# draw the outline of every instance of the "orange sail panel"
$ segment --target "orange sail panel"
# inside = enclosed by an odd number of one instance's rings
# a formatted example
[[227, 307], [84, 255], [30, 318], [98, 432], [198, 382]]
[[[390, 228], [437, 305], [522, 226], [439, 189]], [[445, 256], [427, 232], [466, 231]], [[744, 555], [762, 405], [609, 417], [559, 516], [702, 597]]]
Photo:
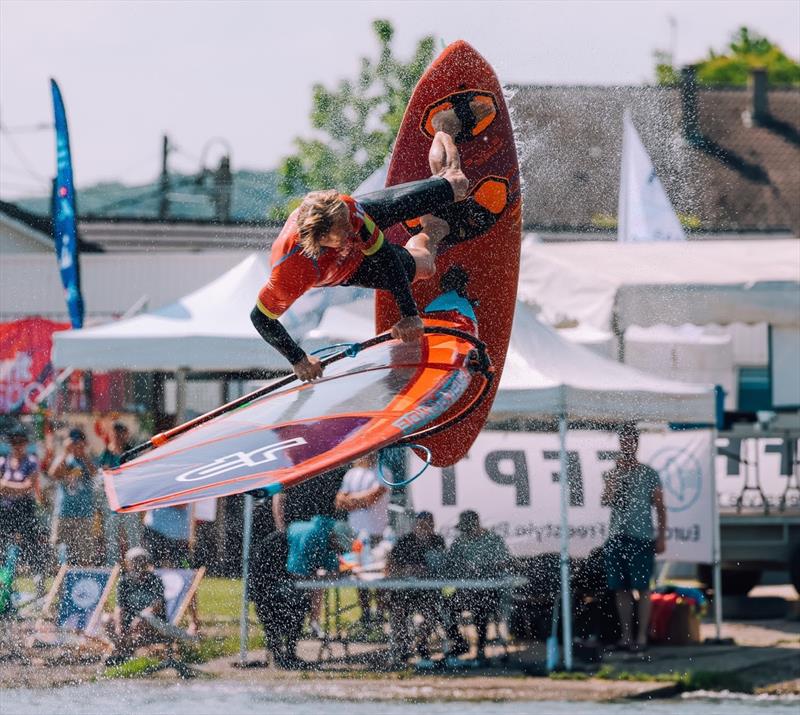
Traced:
[[[467, 335], [426, 333], [422, 341], [407, 344], [391, 340], [365, 348], [353, 357], [345, 357], [327, 366], [323, 378], [313, 383], [298, 384], [256, 399], [194, 428], [105, 475], [106, 490], [112, 507], [119, 511], [139, 511], [264, 488], [273, 493], [390, 444], [422, 428], [452, 407], [471, 385], [474, 377], [469, 363], [473, 346]], [[449, 321], [429, 321], [442, 327]], [[450, 322], [450, 328], [464, 327]]]

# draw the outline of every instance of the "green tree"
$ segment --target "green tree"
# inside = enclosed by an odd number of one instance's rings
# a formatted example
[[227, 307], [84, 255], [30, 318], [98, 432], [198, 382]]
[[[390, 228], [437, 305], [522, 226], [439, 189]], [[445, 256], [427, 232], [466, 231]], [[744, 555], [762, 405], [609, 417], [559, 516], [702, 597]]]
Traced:
[[377, 61], [362, 57], [357, 79], [343, 79], [334, 90], [329, 90], [319, 83], [313, 87], [312, 127], [324, 136], [312, 139], [296, 138], [297, 153], [285, 158], [279, 168], [279, 191], [286, 203], [271, 212], [272, 219], [283, 219], [294, 209], [306, 191], [327, 188], [350, 191], [380, 166], [389, 152], [400, 126], [405, 108], [418, 80], [434, 57], [434, 38], [430, 35], [420, 40], [410, 61], [403, 63], [392, 54], [393, 27], [387, 20], [375, 20], [372, 25], [380, 47]]
[[[800, 63], [787, 56], [780, 48], [769, 40], [746, 27], [741, 27], [733, 36], [724, 54], [717, 54], [712, 48], [707, 57], [696, 63], [698, 83], [709, 85], [743, 86], [747, 84], [752, 68], [766, 68], [768, 81], [772, 85], [800, 85]], [[659, 84], [668, 86], [676, 84], [679, 76], [678, 72], [665, 58], [664, 53], [656, 53], [656, 79]]]

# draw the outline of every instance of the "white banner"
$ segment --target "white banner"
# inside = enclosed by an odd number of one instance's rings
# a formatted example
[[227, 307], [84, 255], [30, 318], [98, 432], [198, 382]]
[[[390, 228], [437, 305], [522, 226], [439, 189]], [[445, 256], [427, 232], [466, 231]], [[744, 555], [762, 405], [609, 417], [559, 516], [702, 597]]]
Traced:
[[[526, 556], [560, 551], [559, 434], [483, 431], [466, 458], [452, 467], [442, 469], [432, 468], [411, 486], [413, 508], [431, 510], [435, 517], [437, 530], [449, 540], [455, 535], [454, 526], [461, 511], [472, 508], [479, 513], [483, 525], [502, 535], [514, 555]], [[713, 538], [711, 431], [645, 433], [640, 438], [639, 460], [657, 470], [661, 477], [667, 510], [667, 553], [660, 558], [693, 563], [711, 563]], [[581, 558], [606, 541], [610, 510], [600, 505], [604, 473], [611, 469], [618, 454], [618, 438], [615, 433], [594, 431], [570, 431], [567, 436], [570, 490], [570, 555]], [[412, 474], [422, 467], [421, 462], [414, 457], [409, 468]]]
[[720, 508], [723, 514], [731, 512], [737, 505], [737, 500], [741, 497], [743, 509], [762, 509], [765, 501], [772, 507], [780, 507], [783, 498], [786, 508], [800, 509], [800, 479], [796, 474], [798, 463], [798, 440], [797, 436], [744, 438], [733, 435], [720, 435], [717, 440], [715, 469]]
[[618, 241], [623, 242], [646, 241], [668, 241], [685, 240], [685, 235], [678, 219], [660, 181], [655, 172], [654, 166], [636, 130], [629, 113], [625, 111], [623, 121], [623, 138], [618, 215]]

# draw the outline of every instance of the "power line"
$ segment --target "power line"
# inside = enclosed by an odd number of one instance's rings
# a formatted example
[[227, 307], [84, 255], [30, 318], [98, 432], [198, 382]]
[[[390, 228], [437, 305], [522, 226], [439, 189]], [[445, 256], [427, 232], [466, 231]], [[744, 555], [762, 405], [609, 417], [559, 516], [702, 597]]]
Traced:
[[10, 147], [21, 164], [30, 175], [34, 177], [38, 182], [49, 183], [49, 180], [42, 176], [34, 169], [32, 167], [28, 158], [4, 128], [0, 124], [0, 133], [4, 136]]
[[0, 131], [9, 134], [19, 134], [36, 133], [44, 131], [48, 131], [54, 128], [53, 123], [41, 122], [36, 124], [14, 127], [10, 127], [0, 124]]

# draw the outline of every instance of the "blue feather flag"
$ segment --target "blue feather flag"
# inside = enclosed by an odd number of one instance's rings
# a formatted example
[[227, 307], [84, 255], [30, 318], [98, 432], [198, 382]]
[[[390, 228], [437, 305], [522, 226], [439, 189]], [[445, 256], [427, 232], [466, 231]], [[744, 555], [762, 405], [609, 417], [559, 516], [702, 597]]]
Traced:
[[65, 110], [60, 90], [55, 80], [51, 79], [51, 83], [55, 120], [57, 171], [53, 186], [52, 211], [53, 233], [56, 253], [68, 311], [72, 328], [82, 328], [84, 319], [84, 307], [80, 284], [79, 258], [75, 196], [68, 130]]

